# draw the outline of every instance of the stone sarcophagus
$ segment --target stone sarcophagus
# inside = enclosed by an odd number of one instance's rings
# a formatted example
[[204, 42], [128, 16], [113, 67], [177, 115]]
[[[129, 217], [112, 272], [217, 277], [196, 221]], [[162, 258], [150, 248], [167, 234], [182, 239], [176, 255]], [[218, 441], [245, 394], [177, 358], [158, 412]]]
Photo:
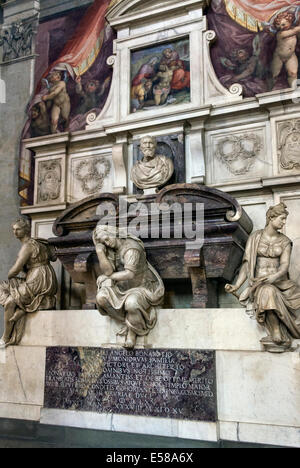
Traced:
[[86, 199], [73, 205], [54, 222], [53, 232], [57, 237], [48, 240], [56, 249], [57, 255], [74, 282], [85, 284], [86, 302], [83, 308], [95, 308], [96, 281], [101, 271], [92, 238], [93, 231], [98, 223], [102, 224], [113, 222], [118, 226], [126, 227], [130, 230], [134, 229], [144, 243], [149, 261], [159, 273], [167, 286], [176, 289], [176, 284], [184, 284], [191, 288], [192, 293], [191, 308], [218, 307], [217, 286], [219, 282], [232, 282], [241, 264], [247, 239], [253, 228], [251, 220], [236, 200], [221, 191], [196, 184], [177, 184], [168, 186], [156, 194], [128, 200], [120, 199], [114, 194], [104, 194]]

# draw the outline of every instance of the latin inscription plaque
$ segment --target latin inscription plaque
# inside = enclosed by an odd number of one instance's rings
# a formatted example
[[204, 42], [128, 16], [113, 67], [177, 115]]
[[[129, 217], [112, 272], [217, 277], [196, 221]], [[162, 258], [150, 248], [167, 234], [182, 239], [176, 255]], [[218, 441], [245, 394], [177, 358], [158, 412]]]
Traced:
[[123, 349], [54, 347], [47, 350], [45, 386], [45, 408], [51, 408], [93, 412], [137, 415], [205, 421], [217, 421], [216, 406], [215, 351], [188, 350], [140, 349], [129, 351]]

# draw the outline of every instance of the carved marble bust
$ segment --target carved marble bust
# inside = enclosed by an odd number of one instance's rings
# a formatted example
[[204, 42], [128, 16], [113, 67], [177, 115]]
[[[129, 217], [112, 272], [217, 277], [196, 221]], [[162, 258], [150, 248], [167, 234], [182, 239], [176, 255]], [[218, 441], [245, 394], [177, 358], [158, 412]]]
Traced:
[[156, 188], [165, 185], [171, 178], [174, 172], [174, 166], [171, 159], [163, 155], [156, 154], [156, 150], [157, 144], [156, 139], [150, 136], [147, 136], [141, 139], [141, 150], [143, 154], [143, 159], [137, 162], [134, 166], [131, 172], [131, 179], [138, 188], [143, 190], [147, 189]]

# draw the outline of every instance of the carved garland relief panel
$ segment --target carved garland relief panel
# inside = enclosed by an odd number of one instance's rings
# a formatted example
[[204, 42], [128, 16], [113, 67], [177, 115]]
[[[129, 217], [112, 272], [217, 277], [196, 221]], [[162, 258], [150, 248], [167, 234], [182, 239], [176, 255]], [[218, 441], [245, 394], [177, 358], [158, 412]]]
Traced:
[[69, 165], [67, 202], [72, 203], [102, 192], [110, 192], [113, 190], [114, 180], [114, 171], [111, 153], [106, 153], [90, 156], [84, 156], [72, 155], [70, 158]]
[[241, 182], [270, 175], [270, 170], [272, 169], [271, 156], [267, 144], [267, 132], [265, 127], [254, 127], [248, 126], [239, 131], [219, 131], [208, 133], [207, 138], [207, 171], [208, 183], [213, 184], [231, 183]]

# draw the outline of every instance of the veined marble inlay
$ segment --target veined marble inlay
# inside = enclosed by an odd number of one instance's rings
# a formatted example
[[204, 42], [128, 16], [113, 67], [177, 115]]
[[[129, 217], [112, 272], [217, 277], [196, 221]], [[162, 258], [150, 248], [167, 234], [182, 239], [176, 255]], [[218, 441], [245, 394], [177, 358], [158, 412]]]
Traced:
[[130, 351], [119, 349], [54, 347], [47, 350], [45, 393], [45, 408], [63, 409], [101, 413], [129, 414], [204, 421], [217, 421], [216, 407], [215, 356], [215, 351], [183, 350], [141, 349]]

